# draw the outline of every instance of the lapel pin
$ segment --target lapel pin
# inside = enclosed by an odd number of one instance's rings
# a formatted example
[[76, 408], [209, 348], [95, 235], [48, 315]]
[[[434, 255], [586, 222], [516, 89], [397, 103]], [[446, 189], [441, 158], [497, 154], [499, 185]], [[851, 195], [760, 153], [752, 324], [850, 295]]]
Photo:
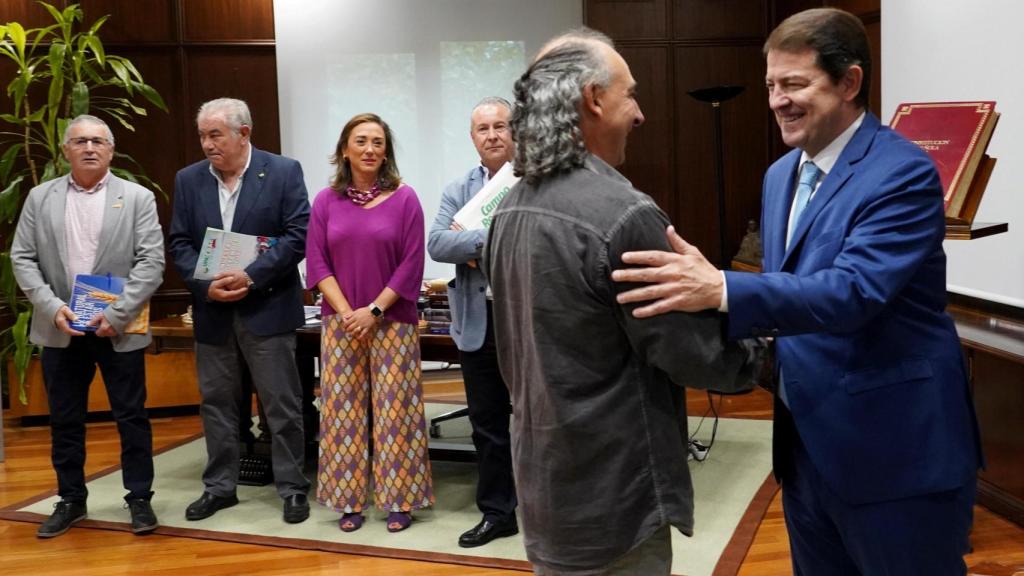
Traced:
[[261, 171], [262, 172], [259, 172], [257, 176], [259, 179], [263, 179], [265, 175], [265, 172]]

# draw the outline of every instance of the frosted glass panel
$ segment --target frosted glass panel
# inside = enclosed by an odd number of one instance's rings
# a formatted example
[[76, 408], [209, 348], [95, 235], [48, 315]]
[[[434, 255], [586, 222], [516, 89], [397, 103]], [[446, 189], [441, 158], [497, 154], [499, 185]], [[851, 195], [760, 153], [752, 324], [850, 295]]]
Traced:
[[465, 159], [475, 153], [469, 137], [470, 123], [467, 112], [484, 97], [495, 95], [510, 99], [514, 82], [522, 73], [526, 60], [524, 43], [515, 41], [494, 41], [490, 42], [442, 42], [441, 47], [441, 82], [444, 144], [443, 157], [444, 174], [457, 174], [468, 170]]
[[[417, 190], [428, 227], [435, 218], [443, 186], [479, 162], [468, 133], [470, 108], [483, 97], [494, 95], [510, 98], [514, 81], [523, 73], [529, 59], [549, 37], [582, 23], [582, 0], [384, 0], [357, 2], [350, 0], [275, 0], [274, 4], [282, 151], [302, 163], [311, 197], [327, 185], [334, 168], [328, 163], [344, 122], [357, 113], [375, 112], [390, 124], [395, 136], [397, 160], [404, 180]], [[453, 276], [453, 266], [426, 261], [426, 276]]]

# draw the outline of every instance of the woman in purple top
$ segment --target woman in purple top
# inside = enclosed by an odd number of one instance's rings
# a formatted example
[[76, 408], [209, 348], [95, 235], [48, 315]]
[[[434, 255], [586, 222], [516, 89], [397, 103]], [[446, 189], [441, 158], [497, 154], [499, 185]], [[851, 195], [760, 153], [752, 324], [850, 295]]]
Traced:
[[[343, 129], [331, 162], [338, 166], [330, 187], [319, 192], [313, 204], [307, 238], [307, 283], [323, 293], [320, 452], [316, 498], [323, 504], [343, 514], [338, 525], [345, 532], [355, 531], [363, 525], [371, 469], [374, 476], [374, 500], [378, 508], [388, 512], [387, 529], [396, 533], [411, 525], [411, 511], [434, 504], [422, 398], [417, 303], [424, 268], [424, 217], [414, 189], [401, 183], [389, 126], [373, 113], [354, 116]], [[374, 454], [370, 454], [370, 433]]]

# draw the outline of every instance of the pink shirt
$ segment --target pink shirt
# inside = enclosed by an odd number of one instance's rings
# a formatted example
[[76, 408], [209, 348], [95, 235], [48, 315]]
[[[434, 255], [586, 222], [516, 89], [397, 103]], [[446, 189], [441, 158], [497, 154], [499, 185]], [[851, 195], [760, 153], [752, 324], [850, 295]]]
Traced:
[[[306, 255], [307, 287], [312, 288], [329, 275], [335, 278], [348, 302], [354, 309], [366, 306], [378, 296], [385, 286], [396, 292], [401, 298], [385, 312], [384, 318], [394, 321], [412, 324], [418, 323], [417, 301], [423, 278], [424, 260], [424, 216], [414, 189], [402, 184], [391, 196], [372, 208], [362, 208], [331, 188], [322, 189], [313, 202], [307, 237]], [[336, 313], [324, 299], [321, 314], [328, 315]]]
[[65, 237], [68, 260], [66, 266], [69, 278], [72, 282], [77, 274], [92, 274], [103, 222], [107, 184], [109, 177], [109, 171], [92, 189], [84, 189], [74, 182], [73, 177], [69, 176], [65, 210]]

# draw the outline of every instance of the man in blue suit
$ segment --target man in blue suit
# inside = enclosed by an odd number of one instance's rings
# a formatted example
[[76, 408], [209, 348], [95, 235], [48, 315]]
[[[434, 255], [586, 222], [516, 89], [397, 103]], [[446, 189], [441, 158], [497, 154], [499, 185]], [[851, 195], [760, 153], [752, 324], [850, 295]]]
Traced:
[[493, 325], [492, 302], [487, 281], [478, 264], [486, 236], [486, 229], [465, 230], [454, 221], [454, 216], [512, 156], [514, 151], [509, 124], [511, 105], [502, 98], [490, 97], [482, 100], [471, 113], [471, 135], [481, 163], [445, 188], [439, 212], [429, 233], [428, 252], [434, 260], [456, 264], [456, 276], [449, 290], [452, 318], [451, 335], [459, 349], [479, 474], [476, 500], [483, 517], [477, 525], [460, 536], [459, 545], [466, 548], [484, 545], [496, 538], [519, 533], [515, 512], [517, 503], [512, 468], [509, 420], [511, 403], [508, 389], [499, 371]]
[[[304, 324], [303, 293], [297, 266], [304, 256], [309, 207], [301, 166], [293, 160], [256, 149], [249, 143], [253, 123], [246, 103], [240, 100], [222, 98], [202, 104], [197, 117], [198, 134], [206, 158], [177, 172], [169, 246], [178, 270], [192, 294], [197, 373], [202, 401], [201, 410], [209, 460], [203, 474], [204, 494], [186, 509], [187, 520], [201, 520], [238, 503], [235, 490], [239, 474], [239, 406], [242, 400], [242, 371], [246, 365], [265, 409], [272, 437], [273, 473], [279, 495], [284, 499], [283, 518], [288, 523], [304, 522], [310, 512], [306, 494], [311, 483], [303, 474], [304, 445], [301, 405], [301, 388], [295, 362], [296, 329]], [[193, 278], [199, 252], [207, 227], [276, 238], [276, 243], [245, 268], [219, 273], [212, 282]]]
[[764, 274], [720, 272], [670, 228], [669, 237], [677, 253], [641, 252], [624, 255], [623, 261], [648, 267], [615, 271], [615, 280], [655, 283], [623, 294], [620, 302], [656, 301], [635, 311], [641, 318], [671, 310], [690, 311], [715, 308], [728, 313], [729, 337], [774, 336], [776, 341], [778, 386], [775, 419], [775, 472], [781, 483], [795, 575], [862, 575], [964, 574], [980, 451], [977, 427], [957, 334], [946, 313], [943, 203], [940, 181], [928, 155], [866, 113], [871, 61], [864, 27], [856, 17], [835, 9], [814, 9], [789, 17], [771, 34], [765, 46], [769, 100], [786, 144], [795, 148], [768, 169], [763, 190]]

